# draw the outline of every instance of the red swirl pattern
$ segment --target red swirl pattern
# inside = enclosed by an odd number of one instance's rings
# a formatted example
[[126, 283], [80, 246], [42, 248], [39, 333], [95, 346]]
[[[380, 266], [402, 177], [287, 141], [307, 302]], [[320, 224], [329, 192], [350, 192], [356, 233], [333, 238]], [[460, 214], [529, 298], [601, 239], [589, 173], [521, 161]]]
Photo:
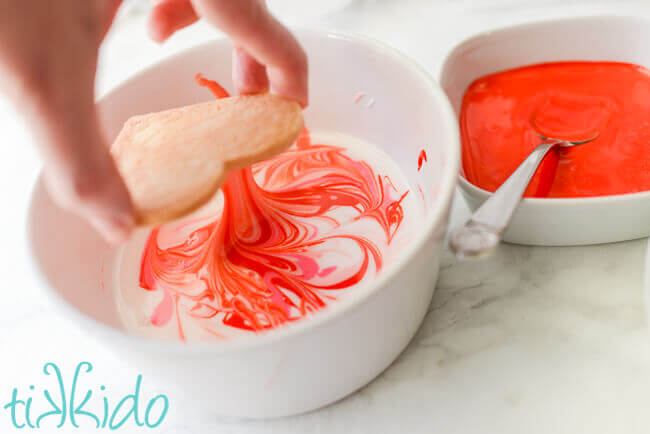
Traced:
[[[140, 287], [146, 290], [163, 290], [163, 299], [151, 315], [152, 324], [159, 326], [166, 325], [176, 313], [179, 337], [184, 340], [183, 328], [179, 314], [179, 301], [183, 300], [189, 316], [199, 319], [216, 318], [224, 325], [250, 331], [261, 331], [303, 318], [310, 313], [324, 308], [337, 292], [359, 283], [368, 273], [383, 268], [382, 249], [373, 241], [363, 236], [337, 231], [342, 222], [333, 211], [346, 208], [353, 214], [352, 221], [371, 219], [381, 227], [388, 245], [405, 217], [402, 202], [409, 190], [399, 195], [388, 177], [376, 174], [370, 165], [346, 155], [343, 148], [311, 143], [309, 132], [305, 129], [294, 147], [277, 157], [231, 174], [222, 188], [223, 206], [220, 214], [206, 218], [199, 228], [191, 231], [182, 243], [164, 248], [159, 243], [160, 228], [152, 229], [142, 255], [139, 280]], [[323, 265], [323, 259], [331, 249], [356, 250], [360, 259], [354, 264], [342, 263]], [[218, 98], [227, 95], [220, 85], [196, 75], [199, 84], [210, 88]], [[208, 332], [219, 335], [217, 331], [201, 325]], [[321, 234], [323, 225], [331, 229]]]

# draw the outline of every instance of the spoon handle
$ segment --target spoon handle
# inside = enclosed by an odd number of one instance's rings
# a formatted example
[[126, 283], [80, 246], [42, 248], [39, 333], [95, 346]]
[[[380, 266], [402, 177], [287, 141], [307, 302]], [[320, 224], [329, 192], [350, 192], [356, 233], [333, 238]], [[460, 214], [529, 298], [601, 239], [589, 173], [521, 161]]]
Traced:
[[495, 250], [499, 243], [503, 232], [510, 221], [531, 179], [539, 166], [551, 149], [560, 144], [560, 140], [543, 143], [536, 147], [524, 161], [506, 180], [474, 213], [465, 225], [452, 231], [449, 240], [449, 244], [452, 251], [458, 258], [465, 258], [478, 257], [490, 254]]

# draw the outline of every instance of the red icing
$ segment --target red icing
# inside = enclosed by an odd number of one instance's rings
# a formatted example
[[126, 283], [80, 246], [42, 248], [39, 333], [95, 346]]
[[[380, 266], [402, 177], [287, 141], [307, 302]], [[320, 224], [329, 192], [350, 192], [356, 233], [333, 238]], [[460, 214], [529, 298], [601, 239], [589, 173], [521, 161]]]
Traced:
[[417, 188], [419, 192], [423, 202], [426, 202], [425, 196], [421, 186], [418, 183]]
[[427, 155], [425, 150], [423, 149], [422, 148], [418, 157], [418, 171], [420, 171], [422, 167], [424, 162], [427, 162]]
[[160, 326], [164, 325], [169, 322], [172, 317], [174, 309], [174, 304], [170, 292], [164, 289], [163, 290], [163, 298], [154, 311], [151, 316], [151, 320], [152, 324], [156, 326]]
[[637, 65], [608, 62], [563, 62], [528, 66], [480, 78], [471, 85], [464, 96], [460, 119], [463, 149], [463, 169], [468, 181], [489, 191], [495, 191], [540, 142], [537, 132], [550, 137], [574, 140], [580, 140], [599, 135], [593, 142], [573, 148], [560, 150], [546, 159], [533, 179], [525, 195], [535, 197], [582, 197], [623, 194], [650, 190], [650, 71]]
[[201, 86], [209, 89], [217, 99], [229, 97], [229, 94], [221, 85], [214, 81], [206, 79], [200, 73], [196, 73], [195, 78], [196, 82]]
[[[172, 304], [178, 313], [180, 299], [190, 305], [189, 314], [196, 318], [220, 318], [223, 324], [240, 329], [259, 331], [299, 319], [326, 306], [328, 300], [335, 299], [330, 294], [350, 287], [361, 281], [372, 269], [380, 270], [383, 265], [382, 251], [374, 242], [361, 236], [337, 232], [322, 235], [315, 222], [335, 228], [342, 223], [330, 213], [345, 206], [355, 213], [352, 220], [369, 219], [379, 224], [388, 244], [405, 218], [401, 202], [408, 192], [392, 197], [395, 190], [388, 178], [376, 173], [367, 163], [349, 158], [341, 147], [312, 144], [306, 128], [293, 148], [276, 157], [230, 175], [223, 187], [223, 210], [217, 215], [208, 217], [179, 244], [161, 249], [159, 241], [160, 228], [152, 229], [143, 252], [140, 270], [140, 286], [147, 290], [161, 290], [165, 295], [151, 317], [152, 323], [158, 326], [166, 325], [172, 317]], [[344, 242], [344, 250], [359, 252], [360, 262], [320, 265], [324, 253], [332, 250], [333, 241]], [[200, 84], [223, 96], [222, 87], [198, 76]], [[179, 335], [183, 338], [183, 328], [177, 313]], [[256, 173], [262, 179], [259, 186], [255, 179]], [[181, 223], [178, 227], [182, 228], [193, 223]], [[219, 334], [203, 326], [209, 333]]]

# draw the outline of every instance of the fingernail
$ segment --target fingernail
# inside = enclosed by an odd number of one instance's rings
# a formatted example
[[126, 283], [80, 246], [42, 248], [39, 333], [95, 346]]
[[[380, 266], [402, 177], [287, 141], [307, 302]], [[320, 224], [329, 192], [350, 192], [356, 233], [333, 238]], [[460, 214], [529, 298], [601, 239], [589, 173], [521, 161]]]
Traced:
[[129, 239], [132, 231], [132, 226], [124, 226], [116, 225], [109, 229], [108, 235], [111, 241], [116, 244], [125, 242]]
[[91, 219], [91, 223], [100, 234], [111, 244], [119, 244], [128, 240], [132, 231], [134, 224], [134, 218], [126, 214], [121, 215], [116, 215], [107, 220], [101, 219]]
[[118, 214], [115, 219], [115, 223], [119, 226], [130, 231], [133, 227], [135, 224], [135, 218], [132, 214], [128, 213], [124, 213], [126, 214]]
[[112, 228], [112, 237], [114, 242], [120, 243], [128, 240], [135, 224], [135, 220], [133, 216], [129, 214], [119, 214], [114, 218]]

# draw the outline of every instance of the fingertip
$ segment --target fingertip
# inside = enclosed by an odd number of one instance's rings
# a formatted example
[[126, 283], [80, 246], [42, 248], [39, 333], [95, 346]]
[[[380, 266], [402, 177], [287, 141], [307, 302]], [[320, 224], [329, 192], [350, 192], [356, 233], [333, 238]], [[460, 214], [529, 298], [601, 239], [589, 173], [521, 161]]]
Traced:
[[303, 110], [307, 108], [309, 104], [309, 100], [307, 92], [305, 91], [301, 97], [297, 100], [301, 106]]
[[307, 108], [309, 104], [308, 97], [306, 96], [299, 96], [297, 97], [291, 99], [293, 99], [297, 102], [303, 110]]
[[297, 101], [303, 109], [307, 107], [309, 103], [309, 101], [307, 74], [294, 71], [270, 71], [269, 76], [270, 74], [271, 85], [275, 93], [286, 98]]
[[114, 232], [115, 239], [119, 242], [123, 242], [129, 239], [136, 226], [137, 222], [134, 208], [129, 196], [128, 201], [123, 201], [120, 207], [115, 210], [108, 221]]
[[130, 234], [136, 224], [136, 220], [134, 214], [130, 211], [120, 214], [116, 215], [115, 220], [115, 225], [120, 228], [120, 230], [129, 234]]
[[250, 55], [246, 51], [239, 47], [233, 48], [233, 64], [232, 73], [234, 85], [238, 94], [253, 94], [266, 92], [270, 89], [269, 80], [265, 66], [258, 62]]
[[111, 245], [121, 244], [129, 240], [135, 225], [126, 223], [120, 219], [102, 218], [91, 218], [90, 223], [101, 236]]
[[297, 88], [298, 100], [303, 108], [303, 109], [307, 107], [309, 103], [309, 65], [308, 58], [301, 46], [300, 49], [300, 59], [297, 64], [299, 65], [296, 69], [295, 73], [298, 77], [297, 82]]
[[147, 27], [149, 35], [154, 41], [161, 43], [170, 37], [175, 32], [196, 22], [199, 18], [192, 6], [189, 0], [163, 0], [153, 6], [149, 15]]
[[123, 243], [129, 239], [135, 227], [136, 220], [132, 212], [129, 211], [115, 215], [109, 222], [111, 229], [111, 237], [114, 243]]
[[[283, 97], [297, 101], [303, 107], [308, 106], [308, 60], [305, 52], [292, 33], [264, 9], [255, 19], [241, 20], [238, 27], [233, 29], [231, 37], [250, 54], [250, 58], [265, 66], [266, 73], [270, 86], [274, 93]], [[246, 61], [245, 57], [238, 57]]]
[[110, 243], [121, 243], [129, 239], [136, 225], [135, 209], [128, 191], [117, 171], [110, 170], [99, 177], [102, 181], [102, 189], [93, 193], [89, 196], [81, 199], [78, 205], [79, 212], [86, 217], [99, 233]]
[[269, 72], [271, 84], [275, 92], [284, 97], [296, 100], [301, 105], [303, 109], [307, 107], [309, 103], [308, 76], [308, 58], [301, 46], [295, 46], [290, 58], [285, 60], [280, 66]]
[[163, 8], [159, 7], [153, 7], [150, 13], [147, 24], [147, 33], [152, 40], [158, 43], [163, 43], [171, 34], [171, 29], [166, 15]]
[[130, 239], [131, 231], [125, 231], [119, 230], [108, 234], [105, 238], [108, 243], [112, 245], [117, 245], [126, 243]]

